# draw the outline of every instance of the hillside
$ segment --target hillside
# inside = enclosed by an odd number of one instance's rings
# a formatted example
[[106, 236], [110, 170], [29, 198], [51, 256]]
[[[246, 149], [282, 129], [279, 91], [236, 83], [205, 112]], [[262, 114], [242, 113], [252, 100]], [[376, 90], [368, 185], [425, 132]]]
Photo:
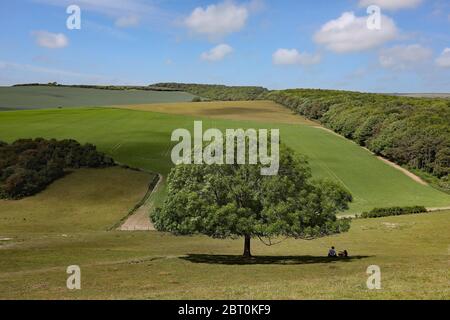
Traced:
[[[19, 138], [40, 136], [59, 139], [72, 138], [82, 143], [89, 142], [95, 144], [101, 152], [105, 153], [121, 163], [159, 173], [166, 176], [174, 165], [170, 159], [171, 150], [175, 143], [169, 140], [174, 129], [183, 128], [192, 129], [195, 120], [202, 120], [204, 129], [215, 128], [222, 130], [236, 128], [279, 128], [281, 135], [281, 141], [299, 153], [308, 157], [314, 176], [335, 180], [345, 186], [354, 195], [354, 201], [351, 205], [350, 213], [358, 213], [378, 207], [422, 205], [429, 207], [445, 207], [450, 205], [450, 196], [431, 187], [416, 182], [404, 174], [379, 160], [369, 152], [355, 144], [306, 121], [289, 124], [279, 120], [275, 117], [266, 122], [261, 119], [258, 112], [254, 112], [253, 121], [249, 121], [251, 110], [260, 108], [260, 104], [267, 106], [267, 102], [255, 101], [236, 108], [233, 120], [229, 120], [231, 112], [221, 109], [223, 120], [216, 111], [214, 118], [203, 115], [175, 114], [162, 113], [160, 108], [158, 112], [103, 108], [61, 110], [37, 110], [6, 112], [0, 114], [0, 135], [4, 141], [10, 142]], [[223, 102], [203, 103], [205, 109], [215, 110], [214, 106]], [[240, 111], [243, 106], [250, 111], [239, 120]], [[272, 108], [286, 111], [283, 107], [272, 103]]]
[[111, 105], [134, 104], [164, 103], [173, 102], [190, 102], [195, 96], [185, 92], [159, 91], [154, 90], [148, 91], [137, 89], [109, 89], [57, 86], [31, 85], [29, 86], [0, 87], [0, 111], [16, 109], [37, 109], [50, 108], [100, 106]]
[[341, 91], [296, 89], [270, 92], [269, 97], [273, 100], [310, 119], [318, 121], [327, 127], [349, 139], [353, 140], [362, 146], [398, 164], [414, 170], [440, 189], [450, 191], [450, 101], [443, 99], [435, 99], [415, 98]]

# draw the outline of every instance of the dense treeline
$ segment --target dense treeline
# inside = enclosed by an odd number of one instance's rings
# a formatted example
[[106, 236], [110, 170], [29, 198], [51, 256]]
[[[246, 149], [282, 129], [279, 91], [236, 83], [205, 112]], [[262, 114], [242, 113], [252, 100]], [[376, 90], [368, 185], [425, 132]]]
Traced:
[[47, 140], [39, 138], [34, 140], [30, 139], [22, 139], [9, 144], [0, 141], [0, 198], [11, 199], [18, 199], [35, 194], [42, 190], [51, 183], [64, 175], [67, 169], [105, 167], [114, 165], [114, 160], [97, 151], [95, 146], [91, 144], [80, 145], [77, 141], [71, 140]]
[[121, 91], [128, 90], [132, 90], [155, 91], [180, 91], [178, 90], [164, 87], [152, 86], [128, 86], [106, 85], [65, 85], [59, 84], [55, 82], [49, 83], [31, 83], [17, 84], [12, 87], [30, 87], [34, 86], [57, 87], [62, 87], [79, 88], [88, 89], [111, 90], [117, 90]]
[[310, 119], [316, 120], [338, 133], [368, 148], [373, 152], [401, 165], [424, 172], [442, 189], [450, 190], [450, 101], [443, 99], [425, 99], [340, 91], [324, 90], [296, 89], [271, 92], [267, 97]]
[[153, 86], [158, 87], [168, 88], [173, 90], [184, 91], [200, 97], [212, 100], [228, 101], [251, 100], [255, 100], [263, 98], [268, 91], [266, 88], [250, 86], [231, 86], [217, 85], [195, 84], [171, 83], [158, 83]]

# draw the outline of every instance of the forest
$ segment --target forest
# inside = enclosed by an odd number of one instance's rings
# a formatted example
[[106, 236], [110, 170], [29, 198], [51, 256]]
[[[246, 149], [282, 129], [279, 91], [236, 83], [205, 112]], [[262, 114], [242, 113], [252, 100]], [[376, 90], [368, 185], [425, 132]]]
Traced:
[[81, 168], [93, 168], [106, 167], [114, 165], [114, 160], [97, 151], [95, 146], [91, 144], [82, 145], [74, 140], [47, 140], [40, 138], [35, 139], [21, 139], [9, 144], [0, 141], [0, 199], [18, 199], [32, 195], [41, 191], [52, 182], [64, 176], [67, 172], [67, 170]]

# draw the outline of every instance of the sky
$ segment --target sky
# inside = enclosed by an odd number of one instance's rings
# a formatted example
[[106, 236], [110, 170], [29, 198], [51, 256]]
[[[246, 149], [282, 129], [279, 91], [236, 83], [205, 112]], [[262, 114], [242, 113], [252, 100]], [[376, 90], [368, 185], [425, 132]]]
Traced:
[[450, 92], [450, 0], [244, 0], [63, 0], [1, 0], [0, 6], [0, 86], [21, 83], [45, 83], [55, 81], [62, 84], [148, 85], [159, 82], [175, 82], [262, 86], [272, 89], [297, 88], [316, 88], [349, 90], [369, 92]]

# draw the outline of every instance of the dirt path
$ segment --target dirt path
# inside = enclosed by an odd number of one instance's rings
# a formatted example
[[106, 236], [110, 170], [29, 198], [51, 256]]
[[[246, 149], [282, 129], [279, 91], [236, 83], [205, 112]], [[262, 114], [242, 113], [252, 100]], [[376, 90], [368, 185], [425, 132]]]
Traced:
[[147, 197], [147, 199], [142, 206], [141, 206], [132, 214], [128, 217], [125, 221], [117, 230], [124, 231], [154, 231], [156, 230], [153, 225], [149, 217], [149, 213], [153, 206], [152, 196], [154, 192], [158, 190], [161, 186], [163, 179], [162, 175], [159, 175], [159, 179], [157, 183], [151, 192]]
[[377, 158], [394, 168], [400, 171], [418, 183], [419, 183], [423, 185], [428, 185], [428, 183], [423, 180], [418, 176], [404, 168], [382, 157], [378, 156], [377, 157]]
[[440, 207], [434, 208], [426, 208], [428, 212], [434, 212], [443, 211], [450, 210], [450, 206], [448, 207], [442, 207], [438, 208]]

